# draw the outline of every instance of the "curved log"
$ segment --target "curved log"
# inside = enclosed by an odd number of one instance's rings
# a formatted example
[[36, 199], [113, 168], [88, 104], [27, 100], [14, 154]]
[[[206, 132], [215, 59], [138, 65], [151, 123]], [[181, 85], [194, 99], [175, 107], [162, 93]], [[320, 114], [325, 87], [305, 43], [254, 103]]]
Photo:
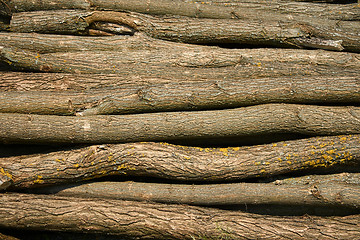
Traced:
[[259, 204], [282, 205], [291, 205], [336, 206], [356, 208], [360, 208], [360, 186], [346, 184], [332, 183], [322, 183], [320, 180], [318, 183], [309, 185], [275, 185], [271, 183], [248, 183], [208, 184], [197, 185], [175, 184], [148, 183], [134, 182], [96, 182], [66, 187], [54, 187], [47, 189], [39, 189], [35, 193], [54, 193], [59, 196], [76, 197], [91, 197], [138, 201], [147, 201], [165, 203], [172, 203], [196, 205], [208, 206], [225, 205], [252, 205]]
[[1, 158], [0, 167], [0, 175], [3, 179], [1, 189], [10, 188], [14, 189], [72, 182], [112, 175], [144, 176], [187, 181], [231, 181], [248, 178], [261, 177], [266, 177], [293, 172], [299, 170], [326, 169], [333, 166], [351, 165], [360, 161], [359, 140], [359, 135], [349, 136], [318, 137], [314, 138], [247, 147], [221, 148], [210, 148], [188, 147], [163, 143], [134, 143], [111, 145], [101, 145], [35, 155], [27, 155]]
[[12, 194], [0, 194], [0, 226], [5, 227], [33, 229], [41, 229], [45, 228], [50, 231], [58, 230], [95, 233], [99, 232], [130, 237], [140, 239], [192, 239], [217, 238], [241, 239], [245, 238], [268, 239], [354, 239], [360, 237], [360, 215], [354, 215], [339, 217], [297, 216], [278, 216], [262, 215], [233, 211], [178, 205], [172, 205], [113, 200], [106, 200], [83, 198], [69, 198], [40, 195]]

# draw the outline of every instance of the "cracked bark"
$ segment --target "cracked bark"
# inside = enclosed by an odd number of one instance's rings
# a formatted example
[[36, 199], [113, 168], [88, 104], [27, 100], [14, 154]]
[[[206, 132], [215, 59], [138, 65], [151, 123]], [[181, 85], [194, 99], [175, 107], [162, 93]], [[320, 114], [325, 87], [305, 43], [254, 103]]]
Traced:
[[50, 194], [54, 194], [59, 196], [76, 197], [90, 197], [116, 199], [121, 200], [144, 201], [197, 205], [213, 206], [218, 205], [249, 205], [260, 204], [283, 205], [290, 205], [334, 206], [356, 208], [360, 208], [360, 186], [354, 185], [334, 183], [322, 183], [320, 179], [318, 183], [310, 185], [298, 185], [290, 184], [280, 185], [275, 185], [271, 183], [237, 183], [201, 185], [171, 184], [131, 182], [96, 182], [72, 186], [53, 187], [45, 189], [40, 189], [35, 193]]
[[[0, 47], [0, 61], [9, 65], [15, 70], [42, 72], [88, 73], [121, 74], [122, 76], [147, 75], [151, 77], [164, 77], [164, 70], [167, 77], [193, 76], [197, 75], [201, 77], [215, 75], [226, 77], [274, 77], [299, 75], [303, 76], [336, 75], [340, 72], [344, 74], [354, 74], [359, 71], [360, 61], [357, 53], [334, 52], [319, 50], [265, 49], [224, 49], [216, 47], [202, 46], [181, 47], [177, 48], [177, 44], [169, 44], [167, 48], [148, 50], [135, 50], [129, 49], [122, 51], [90, 51], [41, 54], [16, 48]], [[207, 73], [204, 73], [205, 68]]]
[[288, 77], [249, 79], [225, 79], [209, 74], [208, 78], [202, 80], [183, 76], [178, 79], [154, 78], [144, 76], [140, 79], [115, 75], [85, 75], [34, 73], [0, 73], [1, 80], [0, 87], [0, 112], [7, 113], [62, 115], [73, 115], [77, 114], [82, 116], [95, 115], [173, 111], [222, 109], [269, 103], [338, 104], [360, 104], [360, 89], [357, 76], [340, 77], [324, 76], [306, 78], [302, 77]]
[[106, 200], [83, 198], [69, 198], [41, 195], [11, 194], [0, 194], [0, 226], [5, 227], [33, 229], [46, 229], [52, 231], [57, 230], [96, 233], [100, 232], [115, 235], [133, 237], [139, 239], [147, 239], [151, 238], [160, 239], [199, 239], [206, 238], [215, 239], [227, 237], [233, 239], [253, 238], [262, 239], [345, 239], [360, 237], [359, 227], [360, 215], [353, 215], [341, 217], [295, 216], [278, 216], [260, 215], [235, 211], [230, 211], [180, 205], [173, 205], [115, 200]]
[[236, 181], [240, 179], [259, 177], [266, 177], [295, 172], [301, 170], [309, 172], [318, 169], [329, 169], [344, 166], [352, 166], [359, 163], [360, 156], [359, 147], [359, 135], [348, 136], [317, 137], [308, 139], [289, 141], [249, 147], [211, 148], [188, 147], [163, 143], [134, 143], [111, 145], [98, 145], [57, 152], [1, 158], [0, 168], [2, 180], [1, 188], [15, 189], [72, 182], [112, 175], [127, 176], [142, 176], [187, 181], [201, 181], [205, 182], [220, 181]]
[[[342, 21], [341, 23], [337, 20], [320, 21], [321, 25], [314, 23], [282, 19], [269, 20], [265, 21], [261, 20], [225, 19], [200, 19], [184, 17], [154, 17], [136, 13], [130, 13], [102, 11], [91, 12], [76, 10], [69, 10], [65, 11], [47, 11], [16, 13], [13, 15], [10, 24], [10, 31], [15, 32], [32, 32], [47, 33], [78, 34], [88, 35], [91, 28], [91, 24], [95, 22], [109, 22], [127, 26], [135, 31], [139, 31], [155, 38], [179, 42], [202, 44], [246, 44], [279, 47], [289, 47], [296, 48], [309, 47], [336, 50], [340, 51], [344, 49], [348, 51], [359, 52], [359, 38], [358, 34], [359, 25], [359, 21]], [[305, 44], [300, 40], [313, 38], [318, 41], [322, 42], [322, 44]]]
[[2, 143], [41, 143], [45, 144], [56, 143], [112, 143], [146, 141], [171, 141], [178, 140], [191, 142], [191, 140], [203, 140], [225, 138], [234, 139], [238, 144], [251, 143], [251, 139], [257, 136], [261, 138], [270, 137], [271, 140], [286, 139], [290, 137], [326, 135], [355, 134], [360, 133], [359, 107], [339, 107], [304, 105], [287, 104], [266, 104], [234, 109], [184, 112], [169, 112], [123, 115], [71, 116], [39, 115], [4, 113], [0, 114], [0, 135]]

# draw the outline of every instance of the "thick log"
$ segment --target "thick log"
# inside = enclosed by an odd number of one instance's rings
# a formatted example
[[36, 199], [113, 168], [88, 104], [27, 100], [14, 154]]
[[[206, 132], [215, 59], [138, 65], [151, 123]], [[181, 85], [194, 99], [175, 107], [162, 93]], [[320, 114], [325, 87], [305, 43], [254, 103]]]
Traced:
[[137, 201], [147, 201], [165, 203], [171, 203], [197, 205], [203, 206], [232, 205], [248, 205], [261, 204], [284, 205], [294, 205], [333, 206], [360, 208], [360, 186], [334, 183], [328, 184], [319, 183], [310, 185], [275, 185], [271, 183], [240, 183], [191, 185], [181, 184], [169, 184], [153, 183], [131, 182], [96, 182], [66, 187], [55, 187], [44, 189], [40, 189], [35, 193], [39, 193], [47, 194], [51, 193], [59, 196], [78, 197], [90, 197]]
[[1, 158], [0, 171], [3, 179], [1, 188], [25, 188], [46, 185], [66, 183], [110, 175], [129, 176], [145, 176], [177, 180], [210, 182], [215, 181], [231, 181], [248, 178], [261, 177], [266, 177], [288, 173], [300, 170], [325, 169], [336, 166], [351, 165], [360, 161], [359, 141], [359, 135], [349, 136], [318, 137], [314, 138], [247, 147], [221, 148], [210, 148], [188, 147], [163, 143], [133, 143], [113, 145], [101, 145], [48, 153]]
[[70, 115], [76, 114], [83, 116], [90, 115], [119, 114], [171, 111], [222, 109], [269, 103], [294, 103], [317, 104], [342, 104], [347, 105], [360, 104], [360, 89], [358, 76], [348, 77], [333, 76], [327, 77], [287, 77], [254, 79], [250, 78], [236, 79], [211, 79], [215, 77], [209, 73], [209, 79], [197, 80], [184, 76], [179, 79], [174, 78], [170, 80], [145, 77], [137, 79], [115, 75], [79, 75], [39, 73], [0, 73], [1, 80], [0, 89], [0, 112], [7, 113]]
[[0, 138], [2, 143], [85, 143], [90, 144], [95, 143], [112, 143], [146, 141], [159, 141], [182, 140], [216, 138], [237, 138], [243, 142], [257, 136], [272, 136], [274, 140], [276, 136], [289, 135], [300, 135], [307, 136], [353, 134], [360, 133], [360, 107], [341, 107], [283, 104], [267, 104], [226, 110], [197, 111], [187, 112], [169, 112], [123, 115], [74, 116], [36, 115], [4, 113], [0, 114]]
[[164, 77], [164, 71], [169, 79], [174, 74], [178, 78], [186, 75], [190, 76], [200, 74], [201, 78], [207, 71], [206, 76], [213, 74], [219, 74], [228, 78], [237, 77], [270, 77], [302, 75], [308, 76], [325, 75], [333, 75], [339, 72], [343, 74], [359, 72], [360, 61], [356, 53], [334, 52], [320, 50], [268, 49], [224, 49], [216, 47], [201, 47], [195, 46], [191, 48], [174, 48], [168, 51], [164, 49], [144, 50], [133, 50], [115, 51], [77, 52], [40, 54], [15, 48], [0, 47], [0, 61], [8, 64], [15, 70], [50, 72], [81, 73], [93, 73], [120, 74], [124, 76], [141, 74], [142, 76], [146, 74], [150, 77]]
[[105, 11], [98, 11], [92, 12], [68, 10], [66, 11], [46, 11], [18, 13], [14, 14], [10, 23], [10, 31], [19, 32], [57, 33], [66, 34], [77, 34], [90, 35], [89, 30], [94, 22], [109, 22], [126, 26], [134, 31], [139, 31], [155, 38], [173, 41], [200, 44], [245, 44], [267, 46], [300, 48], [305, 47], [317, 48], [341, 51], [344, 48], [349, 51], [359, 52], [359, 38], [358, 31], [360, 24], [358, 21], [344, 21], [340, 23], [336, 20], [321, 21], [321, 25], [304, 22], [286, 20], [279, 24], [279, 19], [271, 21], [255, 20], [223, 19], [199, 19], [183, 17], [153, 17], [141, 14]]
[[238, 239], [250, 238], [263, 239], [354, 239], [360, 237], [360, 215], [354, 215], [339, 217], [297, 216], [278, 216], [262, 215], [233, 211], [178, 205], [173, 205], [113, 200], [106, 200], [83, 198], [69, 198], [41, 195], [11, 194], [1, 194], [0, 199], [0, 226], [21, 229], [41, 229], [97, 233], [101, 232], [109, 234], [125, 236], [140, 239], [210, 239], [217, 239], [221, 238]]

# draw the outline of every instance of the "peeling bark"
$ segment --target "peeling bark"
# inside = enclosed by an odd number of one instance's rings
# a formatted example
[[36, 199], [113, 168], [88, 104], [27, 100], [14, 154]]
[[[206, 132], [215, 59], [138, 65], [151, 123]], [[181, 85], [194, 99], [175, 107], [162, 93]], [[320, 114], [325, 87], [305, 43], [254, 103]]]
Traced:
[[69, 198], [39, 195], [11, 194], [1, 194], [0, 199], [0, 226], [21, 229], [40, 229], [70, 231], [95, 233], [99, 232], [142, 239], [201, 239], [205, 238], [210, 239], [228, 238], [235, 239], [251, 238], [266, 239], [345, 239], [360, 237], [360, 220], [359, 215], [353, 215], [341, 217], [293, 216], [275, 216], [251, 214], [238, 211], [229, 211], [207, 208], [195, 207], [180, 205], [172, 205], [113, 200], [107, 200], [76, 198]]
[[[246, 44], [279, 47], [290, 47], [294, 48], [311, 47], [328, 49], [328, 43], [331, 48], [340, 51], [344, 48], [349, 51], [359, 52], [359, 38], [358, 31], [360, 24], [358, 21], [344, 21], [340, 23], [336, 20], [321, 21], [321, 25], [306, 22], [289, 20], [283, 20], [279, 23], [280, 19], [263, 21], [264, 20], [220, 19], [201, 19], [182, 17], [153, 17], [141, 14], [104, 11], [97, 11], [93, 12], [68, 10], [66, 11], [47, 11], [16, 13], [14, 14], [10, 23], [10, 31], [15, 32], [29, 32], [50, 33], [73, 34], [88, 35], [92, 23], [99, 22], [108, 22], [123, 25], [135, 31], [139, 31], [155, 38], [173, 41], [200, 44]], [[302, 39], [309, 39], [314, 38], [324, 40], [323, 44], [315, 45], [303, 44]], [[342, 48], [336, 48], [332, 41], [335, 41]]]
[[40, 189], [35, 193], [40, 193], [47, 194], [51, 193], [59, 196], [76, 197], [91, 197], [138, 201], [147, 201], [165, 203], [172, 203], [209, 206], [222, 205], [266, 204], [279, 205], [294, 205], [333, 206], [360, 208], [360, 186], [346, 184], [332, 183], [323, 184], [320, 179], [318, 183], [310, 185], [275, 185], [271, 183], [237, 183], [202, 185], [168, 184], [152, 183], [130, 182], [96, 182], [74, 186], [54, 187], [46, 189]]
[[359, 135], [349, 136], [318, 137], [314, 138], [247, 147], [221, 148], [209, 148], [189, 147], [160, 143], [133, 143], [113, 145], [99, 145], [43, 154], [18, 156], [2, 158], [0, 164], [1, 175], [9, 180], [3, 182], [2, 190], [8, 187], [14, 189], [72, 182], [112, 175], [129, 176], [144, 176], [178, 180], [211, 182], [212, 181], [233, 181], [246, 178], [265, 177], [294, 172], [299, 170], [326, 169], [333, 166], [351, 165], [359, 162], [360, 157], [359, 144]]

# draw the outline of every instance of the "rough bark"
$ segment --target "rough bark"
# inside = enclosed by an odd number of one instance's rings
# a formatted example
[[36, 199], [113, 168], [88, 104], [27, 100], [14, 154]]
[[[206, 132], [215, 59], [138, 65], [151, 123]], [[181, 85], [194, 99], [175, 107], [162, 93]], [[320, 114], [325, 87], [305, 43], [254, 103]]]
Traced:
[[113, 75], [85, 75], [18, 73], [0, 73], [1, 80], [0, 87], [0, 112], [7, 113], [70, 115], [78, 114], [83, 116], [90, 115], [139, 113], [150, 112], [219, 109], [239, 107], [267, 103], [295, 103], [318, 104], [360, 104], [360, 88], [358, 76], [338, 77], [289, 77], [250, 79], [212, 79], [211, 74], [209, 79], [199, 80], [189, 79], [185, 76], [178, 79], [172, 78], [171, 80], [144, 77], [137, 79]]
[[336, 166], [351, 165], [359, 162], [360, 157], [359, 144], [359, 135], [349, 136], [317, 137], [308, 139], [289, 141], [257, 146], [226, 148], [210, 148], [188, 147], [163, 143], [135, 143], [112, 145], [101, 145], [48, 153], [1, 158], [2, 189], [11, 187], [13, 189], [72, 182], [112, 175], [129, 176], [142, 176], [189, 181], [231, 181], [248, 178], [265, 177], [288, 173], [300, 170], [325, 169]]
[[41, 54], [14, 48], [1, 47], [0, 52], [0, 61], [8, 64], [15, 70], [50, 72], [81, 73], [92, 73], [121, 74], [122, 76], [137, 75], [153, 77], [164, 77], [164, 71], [168, 78], [186, 76], [209, 76], [215, 73], [228, 78], [250, 77], [270, 77], [302, 75], [303, 76], [334, 75], [340, 73], [358, 73], [360, 64], [359, 56], [355, 53], [337, 52], [318, 50], [270, 49], [224, 49], [216, 47], [201, 47], [195, 46], [191, 48], [176, 48], [168, 51], [164, 49], [152, 50], [128, 50], [117, 52], [112, 51], [53, 53]]
[[284, 184], [297, 185], [312, 185], [320, 183], [324, 184], [339, 183], [345, 184], [360, 185], [360, 173], [349, 173], [345, 172], [343, 173], [336, 174], [320, 175], [309, 175], [298, 177], [293, 177], [289, 178], [279, 179], [273, 182], [275, 184], [280, 185]]
[[334, 50], [340, 51], [344, 49], [350, 51], [359, 52], [359, 38], [358, 31], [360, 24], [358, 21], [346, 21], [340, 22], [336, 20], [321, 21], [321, 25], [314, 23], [300, 22], [289, 20], [285, 20], [279, 23], [280, 19], [263, 21], [264, 20], [216, 19], [201, 19], [182, 17], [153, 17], [141, 14], [105, 11], [98, 11], [92, 12], [68, 10], [66, 11], [46, 11], [18, 13], [14, 14], [10, 23], [10, 31], [17, 32], [28, 32], [74, 34], [90, 35], [89, 31], [93, 23], [98, 22], [109, 22], [126, 26], [134, 31], [139, 31], [155, 38], [180, 42], [203, 44], [244, 44], [268, 46], [296, 47], [297, 48], [307, 47]]
[[238, 211], [229, 211], [207, 208], [195, 207], [180, 205], [172, 205], [126, 201], [77, 198], [69, 198], [39, 195], [11, 194], [2, 194], [0, 198], [0, 226], [16, 228], [39, 229], [85, 232], [98, 232], [131, 237], [139, 239], [217, 239], [221, 238], [240, 239], [248, 238], [265, 239], [347, 239], [360, 237], [360, 215], [353, 215], [341, 217], [296, 216], [275, 216], [251, 214]]
[[245, 141], [256, 136], [272, 136], [274, 140], [277, 135], [303, 135], [307, 136], [326, 135], [355, 134], [360, 133], [360, 107], [339, 107], [304, 105], [286, 104], [266, 104], [247, 107], [223, 110], [180, 112], [169, 112], [123, 115], [74, 116], [36, 115], [0, 113], [0, 137], [2, 143], [113, 143], [143, 141], [161, 141], [218, 138], [230, 137]]
[[55, 187], [35, 191], [45, 194], [53, 193], [59, 196], [82, 197], [91, 197], [138, 201], [147, 201], [165, 203], [174, 203], [206, 206], [227, 205], [261, 204], [288, 205], [340, 206], [345, 207], [360, 208], [360, 186], [344, 184], [332, 183], [325, 184], [319, 183], [311, 185], [275, 185], [271, 183], [236, 183], [203, 185], [167, 184], [154, 183], [128, 182], [97, 182], [66, 187], [59, 188]]
[[72, 1], [50, 0], [33, 1], [19, 0], [13, 0], [6, 5], [4, 0], [0, 13], [10, 16], [13, 12], [23, 12], [45, 10], [78, 9], [90, 10], [91, 9], [104, 10], [127, 11], [143, 13], [153, 15], [176, 15], [201, 18], [214, 18], [223, 19], [240, 18], [255, 19], [269, 17], [282, 19], [292, 17], [297, 19], [306, 16], [311, 18], [316, 17], [340, 20], [359, 20], [359, 12], [356, 8], [356, 5], [338, 5], [316, 4], [311, 4], [287, 1], [276, 1], [276, 0], [264, 2], [254, 1], [208, 1], [204, 2], [198, 1], [167, 0], [147, 1], [135, 0], [130, 2], [123, 0], [110, 1], [108, 0], [95, 0], [91, 1], [81, 0]]

